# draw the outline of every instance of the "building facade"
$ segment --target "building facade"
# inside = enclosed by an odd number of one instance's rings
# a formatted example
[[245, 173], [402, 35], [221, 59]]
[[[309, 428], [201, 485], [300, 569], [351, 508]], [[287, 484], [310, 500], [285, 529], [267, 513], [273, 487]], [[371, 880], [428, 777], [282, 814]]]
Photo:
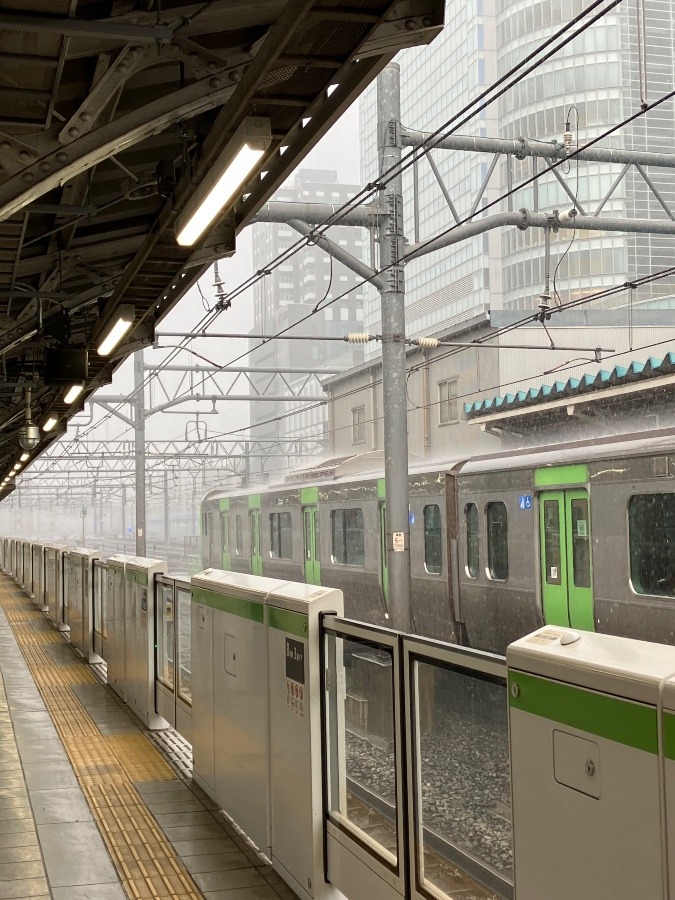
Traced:
[[[449, 0], [445, 15], [448, 25], [430, 46], [420, 51], [405, 51], [396, 56], [401, 78], [401, 123], [407, 127], [432, 132], [482, 92], [496, 78], [495, 0]], [[501, 292], [499, 258], [499, 234], [486, 234], [466, 241], [454, 247], [432, 253], [407, 265], [405, 271], [407, 330], [409, 334], [433, 333], [451, 322], [470, 318], [478, 312], [498, 305]], [[410, 242], [427, 239], [446, 229], [451, 222], [450, 212], [429, 162], [423, 159], [403, 176], [405, 234]], [[489, 166], [485, 155], [436, 151], [433, 158], [460, 217], [468, 214]], [[376, 180], [379, 173], [377, 142], [377, 85], [370, 85], [360, 100], [361, 171], [363, 184]], [[459, 129], [462, 134], [497, 137], [498, 127], [495, 107], [489, 107]], [[364, 325], [372, 332], [380, 331], [379, 296], [370, 289], [366, 297]], [[491, 185], [484, 197], [484, 203], [498, 196], [497, 187]], [[414, 205], [415, 180], [418, 186], [418, 213]]]
[[[572, 131], [572, 147], [592, 139], [636, 113], [642, 105], [668, 93], [675, 79], [675, 0], [652, 0], [645, 4], [645, 54], [646, 92], [640, 89], [640, 53], [635, 4], [620, 4], [551, 58], [524, 77], [500, 99], [456, 129], [462, 135], [561, 141], [566, 130]], [[456, 115], [493, 81], [513, 68], [587, 6], [582, 0], [562, 4], [556, 0], [447, 0], [446, 21], [452, 24], [428, 49], [402, 52], [396, 58], [401, 68], [401, 123], [407, 128], [430, 133]], [[511, 228], [485, 233], [409, 263], [405, 272], [407, 330], [410, 335], [428, 334], [489, 309], [532, 309], [538, 305], [545, 274], [545, 241], [543, 230]], [[559, 303], [564, 303], [671, 266], [673, 241], [669, 236], [567, 231], [552, 235], [550, 261]], [[595, 214], [617, 178], [620, 184], [602, 207], [603, 216], [662, 219], [670, 217], [635, 167], [622, 174], [622, 166], [570, 162], [557, 172], [577, 197], [584, 213]], [[436, 235], [455, 222], [426, 158], [404, 175], [405, 230], [411, 243]], [[433, 157], [461, 220], [468, 214], [490, 165], [491, 157], [473, 152], [434, 150]], [[671, 153], [675, 142], [675, 120], [672, 100], [621, 128], [601, 146]], [[516, 192], [509, 208], [547, 211], [570, 209], [572, 202], [553, 172]], [[372, 85], [360, 100], [363, 183], [374, 180], [378, 175], [376, 90]], [[547, 165], [525, 157], [508, 172], [506, 159], [499, 162], [478, 207], [497, 200], [511, 184], [516, 187]], [[675, 172], [650, 168], [647, 174], [666, 205], [675, 213]], [[675, 275], [637, 290], [631, 301], [649, 303], [674, 294]], [[366, 326], [377, 332], [379, 323], [378, 296], [370, 291], [365, 304]], [[620, 306], [629, 302], [624, 293], [593, 305]], [[414, 210], [415, 179], [417, 183], [418, 211]]]

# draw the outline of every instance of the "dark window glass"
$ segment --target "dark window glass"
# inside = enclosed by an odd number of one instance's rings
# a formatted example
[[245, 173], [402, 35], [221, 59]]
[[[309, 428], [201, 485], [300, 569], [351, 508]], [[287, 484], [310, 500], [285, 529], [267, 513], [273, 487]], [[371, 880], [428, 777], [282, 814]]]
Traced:
[[290, 512], [270, 513], [271, 556], [275, 558], [279, 558], [288, 559], [292, 558], [292, 521]]
[[629, 537], [631, 577], [636, 593], [666, 596], [675, 596], [675, 493], [663, 493], [661, 494], [637, 495], [630, 498], [629, 505]]
[[477, 578], [479, 573], [479, 541], [478, 518], [478, 511], [475, 504], [471, 503], [465, 507], [467, 539], [467, 570], [470, 577]]
[[236, 515], [235, 520], [235, 548], [237, 555], [241, 555], [243, 548], [243, 524], [241, 515]]
[[508, 576], [508, 544], [507, 535], [508, 529], [506, 505], [502, 502], [487, 503], [486, 515], [487, 519], [488, 565], [488, 570], [491, 577], [497, 580], [505, 580]]
[[363, 566], [365, 561], [363, 513], [360, 508], [333, 510], [331, 514], [332, 546], [332, 561], [337, 564], [359, 566]]
[[312, 559], [312, 539], [311, 520], [312, 514], [311, 510], [307, 509], [304, 512], [304, 532], [305, 554], [305, 559], [309, 560]]
[[546, 582], [550, 584], [560, 585], [562, 576], [561, 565], [561, 544], [559, 504], [558, 500], [545, 500], [544, 505], [545, 562]]
[[588, 500], [584, 498], [571, 500], [572, 536], [573, 560], [573, 576], [575, 586], [587, 588], [591, 587], [591, 569], [590, 530]]
[[429, 505], [424, 507], [424, 534], [425, 566], [428, 573], [436, 575], [441, 574], [442, 563], [441, 513], [439, 505]]
[[221, 513], [221, 530], [223, 545], [223, 550], [226, 554], [229, 550], [229, 515], [226, 513]]

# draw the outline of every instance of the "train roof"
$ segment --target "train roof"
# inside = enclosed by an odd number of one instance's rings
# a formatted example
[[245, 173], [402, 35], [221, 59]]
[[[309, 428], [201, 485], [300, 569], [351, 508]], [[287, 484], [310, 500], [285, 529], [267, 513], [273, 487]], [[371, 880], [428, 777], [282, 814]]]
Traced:
[[454, 471], [469, 474], [525, 468], [535, 468], [579, 462], [587, 462], [595, 460], [675, 453], [675, 428], [665, 428], [656, 430], [601, 438], [591, 438], [539, 447], [505, 451], [473, 458], [463, 463]]
[[[508, 449], [469, 458], [411, 459], [408, 474], [413, 475], [442, 471], [454, 475], [513, 470], [521, 468], [534, 468], [607, 458], [622, 458], [675, 452], [675, 427], [602, 438], [591, 438], [530, 448]], [[205, 495], [204, 500], [290, 490], [338, 483], [353, 483], [382, 477], [384, 468], [384, 455], [381, 450], [352, 456], [338, 457], [317, 462], [311, 466], [288, 473], [284, 481], [231, 489], [217, 487]]]

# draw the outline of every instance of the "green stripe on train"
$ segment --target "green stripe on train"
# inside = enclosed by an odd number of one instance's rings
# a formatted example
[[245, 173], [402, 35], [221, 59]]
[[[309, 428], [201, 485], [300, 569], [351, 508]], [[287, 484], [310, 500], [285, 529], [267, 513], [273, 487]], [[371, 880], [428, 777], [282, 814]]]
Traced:
[[314, 487], [306, 487], [300, 489], [300, 501], [301, 505], [314, 505], [318, 503], [318, 488]]
[[569, 485], [586, 484], [589, 479], [589, 475], [588, 466], [584, 464], [578, 464], [566, 466], [553, 466], [536, 469], [534, 473], [534, 487], [543, 487], [563, 485]]
[[658, 749], [656, 708], [595, 692], [513, 670], [508, 673], [510, 707], [643, 751], [656, 754]]

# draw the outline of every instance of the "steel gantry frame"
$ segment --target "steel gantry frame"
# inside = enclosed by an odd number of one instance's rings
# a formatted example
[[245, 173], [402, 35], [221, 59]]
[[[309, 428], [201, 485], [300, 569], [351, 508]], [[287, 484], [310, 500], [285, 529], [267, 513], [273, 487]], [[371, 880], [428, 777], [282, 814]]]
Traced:
[[[379, 238], [370, 245], [379, 247], [379, 258], [368, 265], [331, 240], [323, 223], [336, 213], [335, 206], [315, 203], [267, 202], [258, 212], [253, 221], [286, 223], [374, 286], [380, 292], [382, 316], [383, 380], [387, 388], [387, 401], [384, 405], [385, 433], [385, 474], [387, 482], [386, 532], [392, 606], [392, 625], [407, 631], [412, 627], [409, 604], [408, 514], [405, 364], [404, 266], [407, 262], [495, 228], [544, 229], [547, 234], [561, 230], [609, 231], [675, 235], [675, 215], [646, 170], [650, 167], [675, 168], [675, 155], [592, 147], [574, 152], [574, 160], [622, 166], [601, 202], [589, 213], [561, 174], [561, 164], [568, 156], [568, 149], [560, 142], [534, 142], [522, 137], [514, 141], [453, 135], [435, 137], [405, 128], [400, 123], [400, 90], [398, 66], [390, 63], [380, 75], [378, 87], [378, 143], [382, 172], [404, 160], [403, 147], [409, 147], [418, 154], [413, 164], [413, 175], [426, 158], [449, 210], [449, 226], [442, 234], [421, 239], [418, 204], [418, 177], [413, 177], [414, 242], [406, 246], [403, 230], [403, 192], [400, 174], [382, 180], [377, 201], [340, 215], [340, 226], [366, 227]], [[492, 159], [467, 211], [460, 212], [442, 178], [433, 151], [492, 153]], [[632, 166], [667, 215], [665, 220], [620, 218], [602, 213]], [[571, 209], [541, 211], [536, 180], [546, 172], [537, 167], [542, 158], [570, 200]], [[488, 214], [484, 200], [501, 158], [505, 160], [507, 188], [506, 210]], [[532, 210], [514, 210], [515, 162], [532, 159], [532, 173], [522, 176], [523, 185], [532, 184]], [[136, 456], [143, 453], [137, 440], [144, 417], [115, 414], [136, 428]], [[215, 379], [219, 370], [201, 369], [200, 379]], [[144, 543], [138, 534], [145, 515], [137, 516], [137, 553]], [[178, 399], [178, 392], [155, 410], [172, 408]], [[119, 401], [123, 398], [101, 398], [102, 404]], [[195, 393], [182, 394], [181, 400], [198, 398]], [[283, 396], [285, 400], [304, 400], [304, 396]], [[142, 382], [142, 369], [138, 372], [136, 390]], [[269, 371], [273, 380], [283, 373]], [[199, 367], [180, 369], [197, 373]], [[316, 395], [306, 398], [316, 403]]]

